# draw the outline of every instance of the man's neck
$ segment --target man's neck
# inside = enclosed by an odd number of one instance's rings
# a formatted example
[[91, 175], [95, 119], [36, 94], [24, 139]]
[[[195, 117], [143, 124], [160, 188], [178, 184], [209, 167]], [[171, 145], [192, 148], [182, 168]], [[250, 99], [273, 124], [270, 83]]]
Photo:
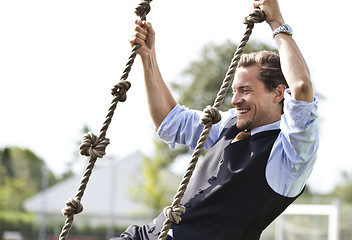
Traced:
[[265, 125], [257, 127], [251, 130], [251, 135], [253, 135], [260, 132], [267, 131], [271, 130], [280, 129], [280, 124], [281, 120], [277, 120], [279, 121], [276, 121], [272, 123]]

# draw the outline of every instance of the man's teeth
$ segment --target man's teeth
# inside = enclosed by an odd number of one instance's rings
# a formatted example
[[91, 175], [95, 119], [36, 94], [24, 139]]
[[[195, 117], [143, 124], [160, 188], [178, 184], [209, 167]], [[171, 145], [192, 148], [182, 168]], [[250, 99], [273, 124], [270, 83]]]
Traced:
[[250, 111], [247, 109], [241, 109], [243, 110], [238, 110], [236, 111], [240, 114], [244, 114]]

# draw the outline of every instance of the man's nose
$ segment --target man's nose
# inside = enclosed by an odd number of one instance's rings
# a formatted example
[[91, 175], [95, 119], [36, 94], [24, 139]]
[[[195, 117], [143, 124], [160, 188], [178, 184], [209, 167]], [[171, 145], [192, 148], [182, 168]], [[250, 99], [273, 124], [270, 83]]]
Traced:
[[243, 99], [242, 99], [238, 93], [234, 93], [232, 99], [231, 103], [232, 103], [233, 106], [235, 106], [242, 102]]

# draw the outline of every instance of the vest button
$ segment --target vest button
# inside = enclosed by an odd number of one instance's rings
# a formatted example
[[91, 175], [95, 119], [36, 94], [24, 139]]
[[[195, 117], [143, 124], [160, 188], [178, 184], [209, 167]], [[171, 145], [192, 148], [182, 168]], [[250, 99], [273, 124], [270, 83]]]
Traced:
[[224, 161], [224, 159], [222, 157], [219, 162], [221, 165]]
[[201, 194], [203, 193], [203, 190], [202, 189], [198, 189], [198, 193]]
[[213, 176], [209, 179], [212, 180], [216, 180], [217, 177], [215, 176]]

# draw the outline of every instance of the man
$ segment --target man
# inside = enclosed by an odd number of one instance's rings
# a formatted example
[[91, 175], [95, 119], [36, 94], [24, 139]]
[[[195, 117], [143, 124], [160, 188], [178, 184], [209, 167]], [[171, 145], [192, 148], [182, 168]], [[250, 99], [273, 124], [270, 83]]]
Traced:
[[[254, 7], [259, 7], [266, 13], [266, 20], [273, 32], [280, 56], [271, 52], [263, 51], [243, 56], [239, 64], [234, 78], [232, 103], [234, 108], [222, 114], [221, 122], [213, 126], [205, 146], [210, 149], [192, 179], [181, 203], [187, 208], [179, 224], [173, 224], [167, 239], [196, 240], [218, 239], [216, 240], [259, 239], [262, 231], [290, 204], [301, 194], [314, 165], [318, 146], [317, 119], [317, 103], [314, 97], [308, 67], [293, 38], [289, 27], [284, 22], [277, 0], [262, 0], [253, 2]], [[177, 143], [186, 144], [193, 149], [203, 128], [199, 123], [202, 113], [178, 105], [162, 78], [156, 61], [155, 46], [155, 33], [151, 24], [137, 20], [135, 31], [129, 42], [142, 45], [139, 51], [142, 60], [150, 112], [159, 136], [172, 147]], [[131, 226], [118, 239], [157, 239], [165, 218], [162, 213], [153, 223], [141, 227]]]

